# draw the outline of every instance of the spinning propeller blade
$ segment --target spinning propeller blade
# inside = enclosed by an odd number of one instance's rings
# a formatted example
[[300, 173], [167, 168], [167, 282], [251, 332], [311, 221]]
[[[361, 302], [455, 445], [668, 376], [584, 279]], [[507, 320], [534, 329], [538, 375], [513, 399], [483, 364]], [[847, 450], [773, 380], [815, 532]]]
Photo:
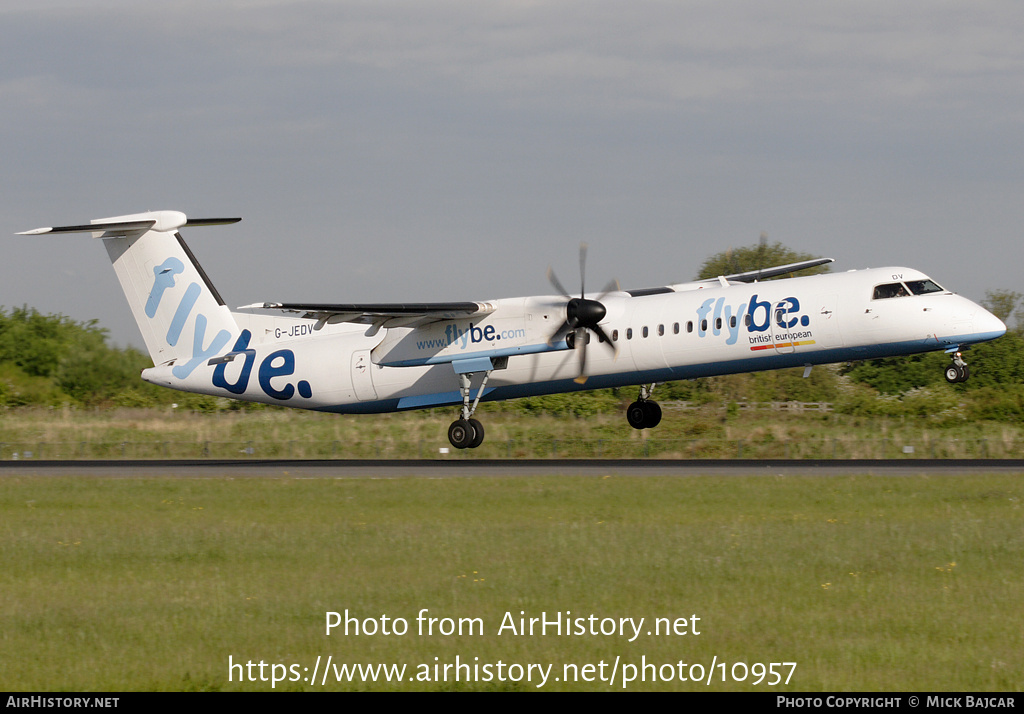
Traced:
[[547, 344], [551, 346], [565, 339], [579, 356], [579, 376], [574, 380], [581, 385], [587, 380], [586, 367], [587, 362], [586, 353], [588, 341], [587, 329], [595, 333], [600, 340], [607, 344], [617, 353], [617, 348], [599, 325], [607, 313], [606, 307], [599, 301], [611, 292], [619, 289], [618, 281], [611, 280], [597, 299], [586, 299], [585, 294], [585, 275], [587, 244], [581, 242], [579, 255], [580, 275], [580, 298], [570, 297], [568, 292], [555, 275], [552, 269], [548, 269], [547, 276], [552, 285], [566, 298], [566, 319], [548, 339]]

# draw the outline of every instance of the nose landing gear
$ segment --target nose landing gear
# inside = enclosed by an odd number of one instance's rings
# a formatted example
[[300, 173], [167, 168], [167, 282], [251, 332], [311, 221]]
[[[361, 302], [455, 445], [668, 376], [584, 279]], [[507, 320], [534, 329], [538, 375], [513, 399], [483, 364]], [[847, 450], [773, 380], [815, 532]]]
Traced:
[[966, 381], [969, 377], [969, 370], [967, 365], [962, 358], [961, 351], [957, 351], [952, 354], [952, 359], [953, 363], [946, 368], [944, 374], [946, 381], [950, 383], [958, 383]]

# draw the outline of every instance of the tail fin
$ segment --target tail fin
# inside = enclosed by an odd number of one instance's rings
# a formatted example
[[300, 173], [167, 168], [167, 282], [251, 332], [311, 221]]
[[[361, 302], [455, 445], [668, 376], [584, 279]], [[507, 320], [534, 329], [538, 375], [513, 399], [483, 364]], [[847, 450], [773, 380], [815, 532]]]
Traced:
[[172, 364], [174, 376], [184, 379], [204, 361], [219, 354], [232, 343], [240, 331], [232, 315], [178, 232], [182, 226], [213, 225], [237, 222], [241, 219], [188, 219], [182, 212], [158, 211], [96, 220], [86, 225], [45, 228], [25, 232], [32, 235], [67, 232], [91, 232], [103, 241], [155, 365]]

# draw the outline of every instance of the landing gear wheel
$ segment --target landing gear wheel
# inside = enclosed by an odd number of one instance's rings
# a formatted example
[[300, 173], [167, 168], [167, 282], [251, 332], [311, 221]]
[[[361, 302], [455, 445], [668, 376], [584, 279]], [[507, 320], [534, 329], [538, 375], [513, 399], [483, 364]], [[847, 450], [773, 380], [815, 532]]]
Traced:
[[458, 449], [464, 449], [470, 447], [476, 437], [476, 432], [469, 420], [460, 419], [453, 422], [450, 426], [448, 432], [448, 437], [451, 444]]
[[483, 443], [485, 434], [483, 426], [481, 422], [475, 419], [469, 419], [468, 422], [474, 433], [473, 439], [472, 439], [467, 448], [471, 448], [474, 449], [478, 447]]
[[627, 420], [632, 427], [636, 429], [641, 429], [654, 428], [660, 423], [662, 416], [662, 409], [656, 402], [648, 400], [639, 400], [629, 405], [627, 409]]
[[659, 424], [662, 418], [662, 410], [659, 404], [653, 401], [644, 402], [646, 414], [645, 428], [654, 428]]
[[966, 381], [969, 376], [969, 370], [966, 365], [960, 366], [961, 365], [952, 364], [946, 368], [944, 377], [948, 383], [958, 383]]
[[647, 413], [645, 407], [645, 402], [636, 401], [629, 405], [626, 414], [628, 423], [635, 429], [639, 430], [645, 428], [646, 417]]
[[958, 350], [950, 355], [953, 363], [947, 367], [944, 372], [944, 376], [947, 382], [952, 383], [956, 383], [965, 382], [969, 376], [969, 371], [967, 363], [962, 359], [962, 352]]

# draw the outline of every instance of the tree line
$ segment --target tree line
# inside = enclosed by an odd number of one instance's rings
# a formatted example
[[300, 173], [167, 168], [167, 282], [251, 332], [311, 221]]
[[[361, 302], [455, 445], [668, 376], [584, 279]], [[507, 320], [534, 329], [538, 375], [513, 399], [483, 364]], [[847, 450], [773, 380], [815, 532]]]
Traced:
[[7, 310], [0, 307], [0, 406], [129, 406], [156, 407], [179, 403], [187, 407], [206, 410], [213, 406], [210, 398], [167, 390], [141, 381], [140, 374], [143, 369], [153, 366], [148, 356], [133, 348], [119, 348], [109, 344], [107, 331], [95, 321], [79, 322], [62, 315], [44, 314], [33, 308], [23, 306]]

